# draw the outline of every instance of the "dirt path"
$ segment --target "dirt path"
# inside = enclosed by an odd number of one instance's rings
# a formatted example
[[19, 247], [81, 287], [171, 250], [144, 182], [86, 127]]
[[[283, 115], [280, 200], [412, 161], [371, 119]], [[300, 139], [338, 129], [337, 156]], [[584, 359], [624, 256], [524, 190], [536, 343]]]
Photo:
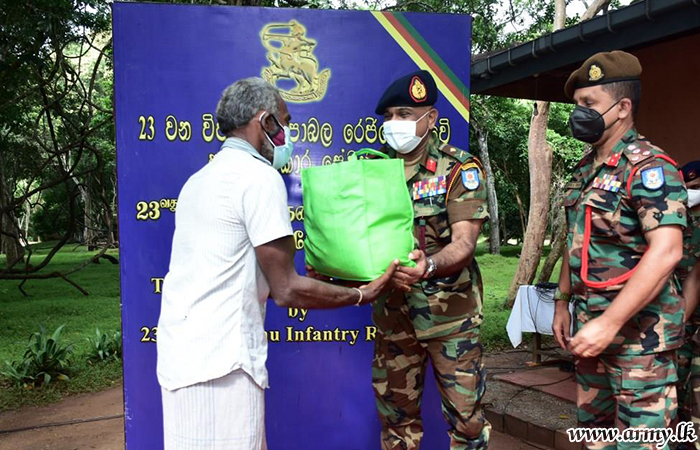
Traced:
[[[32, 427], [40, 427], [27, 430], [0, 434], [0, 450], [124, 450], [122, 386], [118, 386], [109, 390], [98, 393], [71, 397], [59, 403], [43, 407], [29, 407], [14, 411], [0, 414], [0, 431], [11, 429], [20, 429]], [[93, 421], [68, 425], [47, 427], [44, 425], [87, 420]]]
[[[60, 403], [43, 407], [28, 407], [20, 410], [0, 414], [0, 450], [124, 450], [122, 391], [122, 387], [118, 386], [109, 390], [93, 394], [87, 394], [68, 398]], [[494, 432], [491, 441], [490, 450], [537, 450], [536, 448], [505, 434]], [[88, 420], [92, 421], [59, 426], [45, 426], [52, 424]], [[7, 433], [1, 431], [26, 428], [32, 429]]]

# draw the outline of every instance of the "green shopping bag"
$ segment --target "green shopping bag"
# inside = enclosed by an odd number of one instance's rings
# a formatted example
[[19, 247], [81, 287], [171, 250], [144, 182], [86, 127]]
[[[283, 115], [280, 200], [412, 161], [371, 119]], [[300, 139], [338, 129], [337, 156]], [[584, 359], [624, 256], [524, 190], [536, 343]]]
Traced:
[[[306, 235], [305, 244], [306, 261], [319, 273], [331, 277], [356, 281], [369, 281], [381, 276], [392, 260], [399, 259], [402, 265], [416, 266], [407, 256], [414, 249], [413, 230], [413, 207], [405, 180], [403, 161], [390, 158], [383, 153], [370, 149], [362, 149], [350, 157], [347, 162], [308, 168], [301, 171]], [[381, 159], [357, 159], [362, 154], [380, 155]]]

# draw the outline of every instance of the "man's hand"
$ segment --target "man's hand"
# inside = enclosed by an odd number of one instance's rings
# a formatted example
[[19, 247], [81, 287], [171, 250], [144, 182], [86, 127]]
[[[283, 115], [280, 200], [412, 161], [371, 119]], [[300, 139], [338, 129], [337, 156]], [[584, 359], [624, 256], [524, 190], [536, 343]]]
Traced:
[[410, 291], [412, 285], [419, 281], [427, 269], [427, 259], [425, 253], [420, 250], [415, 250], [408, 254], [409, 259], [416, 263], [416, 267], [398, 266], [391, 281], [393, 287], [407, 292]]
[[596, 357], [612, 343], [620, 328], [611, 323], [604, 315], [602, 315], [587, 322], [576, 334], [570, 342], [569, 349], [575, 355], [581, 357]]
[[552, 330], [555, 337], [556, 341], [563, 350], [568, 350], [569, 341], [571, 340], [570, 331], [571, 322], [572, 318], [568, 308], [568, 302], [564, 301], [556, 301]]
[[390, 281], [395, 274], [399, 265], [399, 259], [392, 261], [386, 270], [383, 275], [366, 285], [360, 286], [363, 297], [361, 304], [365, 304], [370, 303], [378, 299], [390, 286]]
[[327, 276], [320, 274], [311, 266], [307, 264], [308, 265], [305, 265], [306, 272], [306, 276], [320, 281], [329, 282], [331, 281], [331, 278]]

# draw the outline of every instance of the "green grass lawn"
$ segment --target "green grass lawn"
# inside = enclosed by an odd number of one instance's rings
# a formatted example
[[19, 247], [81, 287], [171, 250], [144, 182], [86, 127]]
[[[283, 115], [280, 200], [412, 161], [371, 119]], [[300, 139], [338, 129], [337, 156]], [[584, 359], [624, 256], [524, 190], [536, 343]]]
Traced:
[[[87, 297], [61, 279], [29, 281], [23, 286], [29, 297], [23, 296], [17, 287], [20, 281], [0, 281], [0, 364], [21, 358], [29, 336], [42, 324], [51, 332], [62, 324], [66, 324], [62, 335], [65, 341], [75, 345], [75, 369], [70, 381], [53, 383], [46, 388], [30, 390], [15, 387], [6, 380], [0, 380], [0, 411], [30, 404], [42, 404], [60, 400], [64, 395], [102, 390], [113, 385], [122, 378], [121, 362], [89, 364], [85, 355], [88, 349], [87, 337], [92, 337], [96, 328], [109, 333], [119, 328], [121, 323], [119, 293], [119, 266], [102, 259], [101, 265], [92, 264], [69, 277], [91, 293]], [[520, 247], [511, 246], [503, 247], [500, 255], [487, 254], [487, 245], [481, 242], [477, 250], [477, 259], [482, 270], [485, 296], [484, 301], [485, 317], [482, 329], [483, 340], [487, 350], [496, 350], [510, 347], [505, 328], [510, 311], [503, 307], [509, 286], [517, 266]], [[86, 248], [68, 244], [56, 255], [47, 270], [54, 271], [67, 270], [92, 255]], [[46, 254], [51, 243], [35, 245], [34, 250], [39, 257]], [[559, 278], [557, 267], [553, 279]], [[0, 265], [4, 264], [4, 257], [0, 257]], [[113, 255], [118, 256], [117, 251], [111, 251]]]
[[[54, 383], [43, 389], [27, 390], [14, 386], [6, 380], [0, 381], [0, 410], [10, 409], [29, 404], [40, 404], [55, 401], [68, 394], [101, 390], [111, 386], [122, 377], [121, 362], [88, 364], [86, 354], [89, 344], [85, 338], [93, 336], [97, 327], [104, 332], [111, 333], [121, 327], [119, 292], [119, 266], [102, 259], [100, 264], [91, 264], [69, 277], [90, 293], [87, 297], [62, 279], [32, 280], [25, 283], [24, 288], [28, 295], [24, 297], [18, 288], [19, 281], [0, 281], [0, 362], [3, 366], [6, 360], [12, 361], [21, 359], [28, 337], [43, 324], [51, 334], [60, 324], [66, 324], [61, 337], [65, 342], [74, 344], [74, 371], [69, 382]], [[85, 247], [77, 247], [73, 244], [64, 247], [53, 259], [46, 271], [66, 271], [95, 253], [87, 251]], [[52, 243], [45, 243], [34, 246], [35, 255], [31, 258], [37, 264], [50, 248]], [[0, 264], [4, 266], [4, 257], [0, 257]], [[117, 251], [109, 251], [113, 255], [118, 256]]]

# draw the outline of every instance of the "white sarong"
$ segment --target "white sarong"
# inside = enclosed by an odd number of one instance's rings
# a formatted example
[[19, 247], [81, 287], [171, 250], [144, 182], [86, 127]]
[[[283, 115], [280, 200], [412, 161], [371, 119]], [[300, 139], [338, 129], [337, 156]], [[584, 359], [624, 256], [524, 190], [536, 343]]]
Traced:
[[162, 388], [164, 443], [164, 450], [266, 450], [264, 418], [264, 390], [257, 385], [248, 374], [241, 370], [237, 370], [224, 377], [171, 391]]

